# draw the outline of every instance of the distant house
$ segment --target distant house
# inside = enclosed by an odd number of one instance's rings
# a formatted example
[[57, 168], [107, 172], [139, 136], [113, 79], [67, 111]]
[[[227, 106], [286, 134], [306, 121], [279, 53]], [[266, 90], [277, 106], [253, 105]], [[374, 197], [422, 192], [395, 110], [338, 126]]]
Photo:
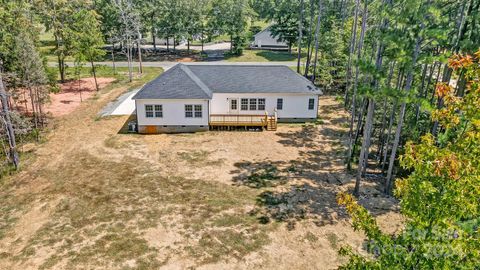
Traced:
[[190, 65], [178, 64], [144, 86], [133, 98], [135, 101], [138, 133], [160, 133], [205, 131], [216, 128], [226, 129], [235, 128], [264, 128], [268, 130], [276, 130], [277, 122], [303, 122], [316, 120], [318, 108], [318, 96], [322, 93], [311, 82], [285, 66], [269, 66], [209, 65]]
[[[155, 40], [155, 44], [157, 45], [161, 45], [166, 46], [168, 41], [168, 45], [173, 46], [174, 42], [174, 39], [172, 38], [164, 38], [156, 37]], [[176, 45], [180, 45], [186, 43], [184, 42], [187, 42], [182, 39], [176, 39], [175, 41]], [[153, 44], [153, 39], [152, 37], [148, 37], [146, 40], [147, 43]]]
[[277, 38], [273, 36], [270, 27], [267, 27], [267, 28], [261, 31], [254, 36], [254, 40], [252, 44], [252, 47], [257, 48], [263, 48], [280, 49], [284, 49], [288, 48], [288, 44], [285, 42], [281, 41]]

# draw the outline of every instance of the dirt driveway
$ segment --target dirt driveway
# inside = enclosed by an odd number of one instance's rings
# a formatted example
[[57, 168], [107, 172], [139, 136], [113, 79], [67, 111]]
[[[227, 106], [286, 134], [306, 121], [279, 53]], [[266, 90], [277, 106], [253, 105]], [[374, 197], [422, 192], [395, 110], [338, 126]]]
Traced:
[[[351, 177], [344, 173], [342, 162], [345, 134], [345, 114], [333, 97], [322, 97], [320, 103], [321, 120], [317, 124], [303, 125], [280, 125], [277, 132], [211, 132], [192, 134], [142, 136], [120, 132], [129, 117], [118, 116], [99, 119], [95, 116], [106, 104], [126, 90], [118, 89], [83, 103], [75, 113], [62, 119], [47, 141], [31, 154], [32, 158], [20, 173], [5, 180], [0, 186], [0, 269], [245, 269], [333, 269], [343, 262], [336, 252], [343, 245], [351, 245], [355, 250], [362, 251], [363, 236], [352, 229], [344, 212], [335, 202], [335, 196], [338, 191], [352, 188]], [[382, 196], [374, 183], [365, 183], [362, 200], [377, 218], [380, 224], [392, 233], [402, 225], [394, 200]]]

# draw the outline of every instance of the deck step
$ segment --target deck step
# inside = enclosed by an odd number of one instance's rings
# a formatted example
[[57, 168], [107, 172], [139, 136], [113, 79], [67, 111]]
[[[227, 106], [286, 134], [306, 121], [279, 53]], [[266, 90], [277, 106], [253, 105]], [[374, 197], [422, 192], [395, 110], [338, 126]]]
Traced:
[[268, 117], [266, 129], [268, 131], [276, 131], [277, 129], [277, 122], [275, 118], [274, 117], [270, 117], [269, 119]]

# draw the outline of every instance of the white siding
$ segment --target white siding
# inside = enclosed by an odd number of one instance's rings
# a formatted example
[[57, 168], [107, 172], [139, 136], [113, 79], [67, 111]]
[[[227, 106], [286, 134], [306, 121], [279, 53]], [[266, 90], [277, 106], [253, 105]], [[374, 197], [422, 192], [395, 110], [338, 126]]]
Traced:
[[260, 32], [254, 37], [254, 45], [259, 47], [278, 46], [286, 46], [288, 45], [284, 42], [279, 42], [277, 38], [271, 36], [271, 31], [267, 30]]
[[[214, 93], [210, 105], [210, 114], [236, 114], [231, 112], [230, 113], [229, 100], [233, 98], [238, 99], [238, 108], [239, 106], [238, 114], [264, 114], [266, 111], [249, 111], [251, 110], [244, 111], [240, 110], [241, 102], [241, 98], [266, 98], [266, 103], [265, 110], [271, 115], [273, 114], [276, 108], [278, 98], [283, 98], [283, 109], [277, 111], [278, 117], [281, 118], [317, 118], [318, 100], [318, 95], [310, 94], [284, 94], [280, 93], [278, 94], [272, 93], [264, 94], [254, 93], [250, 94], [244, 93], [240, 94], [236, 93], [231, 94], [221, 93]], [[312, 111], [308, 109], [309, 98], [315, 99], [314, 109]]]
[[[208, 106], [208, 100], [188, 99], [155, 99], [153, 100], [136, 100], [137, 116], [138, 125], [142, 126], [149, 125], [165, 126], [171, 125], [200, 126], [202, 125], [207, 126], [209, 121]], [[146, 118], [145, 109], [145, 105], [163, 105], [163, 118]], [[185, 105], [202, 105], [202, 118], [185, 118]]]

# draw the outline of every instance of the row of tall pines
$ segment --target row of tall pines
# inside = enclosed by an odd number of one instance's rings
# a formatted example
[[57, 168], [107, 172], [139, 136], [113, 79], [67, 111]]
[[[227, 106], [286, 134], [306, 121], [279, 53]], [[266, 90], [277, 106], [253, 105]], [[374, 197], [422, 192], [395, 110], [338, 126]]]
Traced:
[[455, 54], [472, 54], [479, 49], [480, 34], [478, 27], [480, 20], [480, 0], [456, 1], [436, 1], [428, 0], [402, 1], [384, 0], [378, 1], [356, 0], [352, 7], [353, 11], [352, 35], [350, 39], [344, 103], [350, 114], [350, 125], [348, 151], [346, 159], [348, 168], [355, 159], [357, 166], [356, 182], [354, 194], [359, 195], [360, 184], [369, 167], [373, 173], [380, 173], [384, 175], [384, 189], [387, 194], [392, 191], [394, 176], [409, 174], [397, 166], [398, 156], [403, 153], [403, 146], [407, 140], [418, 141], [423, 134], [431, 132], [440, 145], [446, 138], [439, 137], [438, 122], [430, 120], [432, 109], [441, 107], [443, 102], [441, 98], [436, 98], [435, 91], [438, 84], [442, 83], [453, 86], [458, 96], [464, 96], [466, 87], [466, 80], [464, 74], [453, 76], [446, 59]]
[[[348, 0], [337, 1], [317, 0], [278, 1], [258, 0], [256, 4], [264, 17], [274, 21], [273, 32], [286, 40], [289, 35], [304, 52], [298, 52], [298, 70], [328, 92], [335, 93], [343, 99], [345, 108], [350, 112], [346, 165], [350, 169], [356, 169], [356, 182], [354, 194], [359, 196], [361, 183], [364, 178], [382, 176], [385, 194], [391, 193], [395, 176], [403, 176], [409, 173], [398, 166], [398, 158], [404, 151], [403, 146], [408, 141], [418, 141], [423, 134], [431, 131], [440, 145], [445, 139], [440, 135], [438, 122], [430, 120], [433, 109], [442, 107], [443, 101], [434, 94], [439, 83], [453, 86], [458, 96], [465, 95], [466, 81], [463, 73], [454, 76], [446, 60], [453, 55], [473, 55], [480, 47], [480, 0], [447, 1], [417, 0]], [[297, 15], [281, 12], [289, 9], [297, 11]], [[299, 61], [306, 54], [307, 60]], [[297, 20], [289, 21], [293, 16]], [[285, 29], [292, 30], [286, 34]]]

